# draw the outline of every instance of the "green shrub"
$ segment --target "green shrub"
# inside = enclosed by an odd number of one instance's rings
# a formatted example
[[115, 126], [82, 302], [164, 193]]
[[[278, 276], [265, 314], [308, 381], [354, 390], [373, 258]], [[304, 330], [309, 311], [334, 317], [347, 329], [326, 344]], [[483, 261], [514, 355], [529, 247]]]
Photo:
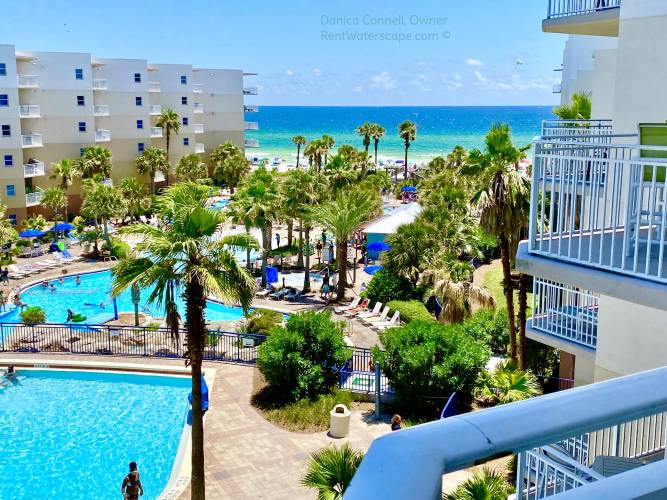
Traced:
[[289, 316], [285, 327], [274, 329], [272, 333], [258, 349], [258, 366], [272, 390], [283, 397], [286, 401], [294, 401], [305, 398], [313, 398], [320, 394], [328, 393], [336, 384], [338, 380], [337, 368], [349, 359], [350, 355], [343, 340], [343, 323], [333, 321], [329, 312], [319, 313], [308, 311]]
[[265, 335], [270, 334], [273, 329], [281, 324], [283, 320], [283, 315], [280, 313], [275, 311], [264, 309], [257, 309], [248, 315], [246, 323], [243, 326], [241, 330], [246, 333]]
[[453, 492], [443, 495], [443, 500], [463, 500], [472, 499], [499, 500], [506, 500], [514, 491], [514, 487], [506, 481], [502, 474], [494, 470], [485, 467], [479, 471], [475, 472], [473, 476], [458, 486]]
[[500, 249], [497, 237], [484, 232], [481, 228], [478, 228], [476, 232], [476, 237], [475, 246], [477, 251], [481, 253], [485, 261], [490, 261], [494, 259], [500, 258]]
[[109, 250], [111, 255], [119, 259], [127, 257], [131, 252], [131, 247], [126, 243], [114, 237], [111, 241], [112, 245], [110, 250], [108, 246], [105, 242], [102, 246], [102, 250]]
[[377, 301], [387, 303], [393, 300], [398, 300], [403, 301], [411, 298], [413, 290], [411, 283], [406, 279], [398, 277], [384, 269], [382, 269], [375, 274], [368, 285], [366, 293], [367, 298], [373, 303]]
[[402, 327], [380, 332], [380, 339], [386, 350], [383, 352], [375, 348], [374, 353], [395, 392], [395, 403], [406, 414], [436, 416], [452, 392], [457, 391], [460, 403], [464, 406], [471, 402], [479, 373], [484, 367], [490, 356], [489, 350], [483, 343], [466, 334], [462, 325], [444, 325], [432, 322], [414, 321]]
[[30, 324], [40, 324], [45, 322], [46, 318], [46, 313], [41, 307], [37, 306], [28, 307], [21, 311], [20, 316], [23, 323]]
[[427, 309], [423, 303], [417, 300], [401, 301], [394, 300], [389, 302], [388, 305], [392, 311], [399, 311], [401, 320], [404, 322], [408, 323], [415, 320], [429, 322], [435, 321], [434, 317]]
[[488, 346], [494, 354], [499, 355], [507, 353], [509, 342], [509, 326], [506, 311], [504, 309], [497, 312], [486, 310], [481, 310], [475, 314], [462, 325], [466, 334]]

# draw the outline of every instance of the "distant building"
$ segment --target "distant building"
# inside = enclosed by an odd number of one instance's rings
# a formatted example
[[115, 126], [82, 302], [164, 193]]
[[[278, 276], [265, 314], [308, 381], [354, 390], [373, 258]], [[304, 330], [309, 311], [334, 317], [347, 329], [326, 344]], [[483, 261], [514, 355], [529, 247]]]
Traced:
[[[412, 223], [417, 217], [423, 208], [417, 203], [409, 203], [398, 207], [372, 222], [361, 231], [366, 235], [368, 244], [379, 242], [384, 242], [387, 235], [394, 234], [401, 225]], [[379, 259], [379, 252], [368, 249], [367, 256], [372, 259]]]

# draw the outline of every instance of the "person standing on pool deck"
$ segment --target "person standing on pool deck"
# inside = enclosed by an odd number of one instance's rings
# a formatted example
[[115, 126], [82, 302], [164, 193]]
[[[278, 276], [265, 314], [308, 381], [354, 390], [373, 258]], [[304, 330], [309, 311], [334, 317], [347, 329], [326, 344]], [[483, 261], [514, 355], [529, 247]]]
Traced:
[[136, 462], [130, 462], [129, 466], [130, 472], [124, 478], [121, 487], [121, 492], [126, 500], [138, 500], [139, 496], [143, 494], [143, 487], [140, 480], [140, 476]]
[[326, 239], [326, 233], [324, 229], [323, 229], [321, 234], [322, 238], [323, 245], [326, 245], [327, 240]]
[[335, 260], [334, 255], [334, 246], [333, 241], [330, 241], [328, 251], [329, 249], [329, 262], [331, 265], [334, 261]]
[[281, 237], [279, 233], [276, 233], [275, 235], [277, 249], [278, 248], [280, 247], [280, 241]]

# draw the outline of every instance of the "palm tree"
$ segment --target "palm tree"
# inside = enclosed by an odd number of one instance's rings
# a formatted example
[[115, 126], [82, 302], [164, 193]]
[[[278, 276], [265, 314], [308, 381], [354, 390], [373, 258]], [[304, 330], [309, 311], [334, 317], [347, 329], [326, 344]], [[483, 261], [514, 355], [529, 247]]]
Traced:
[[314, 163], [317, 156], [317, 149], [319, 141], [315, 140], [308, 143], [304, 150], [304, 155], [308, 157], [309, 165], [312, 169]]
[[332, 446], [326, 447], [312, 454], [308, 463], [305, 475], [301, 480], [301, 484], [307, 488], [318, 490], [317, 500], [341, 500], [363, 458], [363, 453], [351, 447], [348, 442], [339, 448]]
[[103, 178], [107, 179], [111, 177], [112, 167], [112, 156], [109, 150], [100, 146], [90, 146], [85, 148], [84, 148], [82, 157], [76, 162], [78, 163], [77, 167], [85, 178], [90, 178], [99, 173]]
[[497, 237], [499, 242], [503, 272], [503, 286], [507, 309], [509, 325], [511, 358], [517, 361], [517, 349], [516, 326], [511, 269], [518, 244], [527, 227], [528, 221], [530, 189], [528, 180], [519, 173], [516, 167], [522, 155], [522, 150], [514, 146], [511, 139], [511, 130], [508, 124], [494, 124], [485, 139], [485, 151], [473, 150], [469, 153], [468, 164], [464, 167], [467, 174], [477, 176], [481, 188], [473, 195], [471, 203], [481, 212], [480, 225], [484, 231]]
[[435, 297], [442, 305], [442, 310], [438, 318], [440, 322], [445, 324], [462, 323], [469, 318], [479, 309], [495, 309], [496, 305], [495, 299], [486, 288], [477, 286], [469, 281], [455, 281], [446, 273], [428, 270], [421, 275], [419, 284], [423, 285], [430, 284], [430, 291], [424, 294], [425, 297]]
[[97, 228], [100, 220], [103, 228], [103, 235], [109, 249], [113, 248], [108, 229], [108, 222], [111, 218], [124, 217], [127, 212], [127, 204], [119, 189], [96, 181], [98, 180], [94, 178], [92, 179], [87, 179], [84, 184], [84, 196], [83, 203], [80, 210], [82, 216], [94, 220]]
[[41, 203], [45, 206], [52, 209], [54, 213], [54, 220], [57, 225], [59, 219], [59, 215], [62, 209], [66, 208], [68, 204], [67, 196], [64, 190], [59, 187], [52, 187], [44, 190]]
[[363, 138], [362, 142], [364, 147], [365, 152], [368, 153], [369, 148], [372, 134], [373, 132], [373, 125], [365, 121], [363, 124], [356, 128], [356, 133]]
[[183, 181], [196, 181], [206, 177], [208, 173], [206, 166], [200, 159], [198, 155], [194, 153], [181, 157], [175, 169], [175, 172], [179, 179]]
[[468, 154], [464, 147], [457, 145], [452, 150], [447, 156], [447, 166], [454, 169], [460, 169], [465, 163], [467, 159]]
[[181, 122], [180, 116], [172, 109], [164, 109], [156, 121], [156, 126], [161, 127], [165, 135], [166, 141], [166, 150], [167, 160], [169, 160], [170, 140], [172, 133], [177, 134], [179, 133]]
[[531, 398], [542, 394], [542, 390], [538, 379], [529, 371], [525, 371], [517, 368], [515, 364], [510, 360], [506, 360], [498, 365], [491, 373], [484, 371], [480, 377], [478, 395], [490, 404], [506, 404]]
[[337, 301], [344, 301], [347, 285], [347, 247], [350, 236], [358, 229], [360, 225], [369, 220], [378, 210], [381, 205], [381, 201], [376, 191], [372, 193], [366, 190], [356, 189], [350, 189], [339, 192], [334, 200], [313, 209], [311, 216], [313, 220], [321, 224], [333, 233], [336, 243], [336, 259], [338, 274], [338, 280]]
[[328, 156], [330, 152], [335, 144], [335, 139], [331, 136], [325, 134], [320, 138], [321, 148], [321, 153], [324, 157], [324, 164], [328, 163]]
[[9, 219], [5, 217], [7, 208], [4, 204], [0, 204], [0, 246], [4, 246], [18, 239], [18, 233], [11, 223]]
[[561, 119], [564, 120], [590, 120], [592, 112], [592, 102], [590, 94], [586, 93], [574, 93], [571, 98], [571, 105], [563, 105], [553, 109], [553, 113]]
[[135, 166], [139, 174], [148, 174], [150, 178], [150, 190], [151, 194], [155, 194], [155, 177], [157, 172], [162, 172], [166, 178], [168, 177], [170, 168], [166, 152], [159, 148], [153, 147], [149, 147], [142, 152], [135, 160]]
[[484, 467], [479, 471], [475, 472], [472, 478], [468, 479], [457, 487], [454, 491], [443, 495], [443, 500], [505, 500], [512, 494], [513, 490], [512, 486], [506, 481], [502, 474], [494, 470]]
[[380, 139], [384, 136], [386, 131], [385, 128], [378, 124], [372, 124], [372, 130], [371, 134], [374, 142], [374, 157], [375, 167], [377, 168], [378, 147]]
[[127, 177], [122, 180], [118, 187], [126, 203], [127, 209], [127, 214], [132, 218], [137, 218], [142, 213], [150, 209], [151, 203], [151, 199], [146, 189], [145, 185], [133, 177]]
[[404, 178], [407, 179], [408, 175], [408, 150], [412, 142], [416, 140], [417, 127], [415, 123], [408, 120], [401, 123], [398, 128], [400, 137], [404, 142]]
[[76, 161], [69, 159], [62, 159], [60, 162], [51, 164], [52, 174], [48, 177], [51, 179], [55, 179], [60, 178], [59, 187], [66, 191], [75, 178], [80, 176], [79, 166]]
[[230, 189], [231, 195], [244, 177], [250, 172], [250, 164], [240, 151], [226, 156], [216, 163], [213, 173], [213, 178], [216, 182], [226, 184]]
[[305, 137], [301, 135], [297, 135], [292, 138], [293, 145], [294, 144], [297, 146], [297, 150], [296, 165], [298, 169], [300, 166], [299, 161], [300, 157], [300, 153], [301, 147], [306, 145], [307, 141]]
[[142, 241], [137, 246], [137, 255], [119, 262], [113, 270], [114, 277], [113, 292], [116, 296], [136, 283], [141, 288], [155, 287], [148, 299], [150, 303], [162, 303], [167, 295], [173, 301], [176, 292], [182, 291], [185, 302], [186, 351], [185, 356], [191, 368], [192, 386], [192, 414], [191, 499], [205, 499], [204, 454], [204, 434], [201, 389], [203, 352], [207, 341], [207, 328], [205, 319], [206, 297], [211, 296], [231, 304], [240, 303], [246, 313], [251, 305], [255, 287], [254, 279], [242, 268], [228, 249], [228, 245], [238, 244], [235, 237], [216, 239], [216, 233], [224, 223], [224, 216], [218, 212], [209, 210], [206, 205], [208, 188], [192, 183], [181, 183], [170, 188], [159, 199], [161, 212], [173, 222], [164, 228], [158, 229], [146, 224], [142, 224], [121, 228], [122, 233], [142, 236]]

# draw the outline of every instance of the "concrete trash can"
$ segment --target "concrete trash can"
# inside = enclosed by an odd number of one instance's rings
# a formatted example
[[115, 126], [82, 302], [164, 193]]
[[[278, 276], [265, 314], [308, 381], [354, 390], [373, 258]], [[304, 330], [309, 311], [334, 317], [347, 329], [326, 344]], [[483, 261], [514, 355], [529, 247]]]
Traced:
[[349, 433], [351, 412], [344, 404], [337, 404], [330, 412], [330, 428], [329, 433], [331, 437], [338, 438], [346, 437]]

